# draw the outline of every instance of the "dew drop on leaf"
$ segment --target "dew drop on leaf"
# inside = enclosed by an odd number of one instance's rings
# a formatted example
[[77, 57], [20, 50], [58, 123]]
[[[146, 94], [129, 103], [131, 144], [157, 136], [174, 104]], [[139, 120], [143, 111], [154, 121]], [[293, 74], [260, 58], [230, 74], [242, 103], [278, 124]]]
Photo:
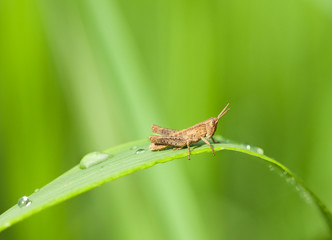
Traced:
[[260, 154], [264, 154], [264, 150], [263, 149], [258, 147], [257, 149], [257, 153]]
[[112, 157], [112, 155], [106, 153], [98, 152], [91, 152], [84, 156], [80, 162], [80, 168], [82, 169], [86, 169], [90, 167], [98, 164], [105, 161], [106, 160]]
[[286, 182], [292, 185], [294, 185], [295, 181], [296, 180], [292, 177], [287, 177], [286, 180]]
[[145, 152], [145, 149], [138, 149], [136, 152], [136, 154], [141, 154]]
[[33, 202], [26, 196], [21, 197], [18, 201], [18, 206], [21, 208], [23, 208], [28, 206]]
[[269, 168], [269, 170], [272, 171], [276, 170], [275, 169], [270, 163]]

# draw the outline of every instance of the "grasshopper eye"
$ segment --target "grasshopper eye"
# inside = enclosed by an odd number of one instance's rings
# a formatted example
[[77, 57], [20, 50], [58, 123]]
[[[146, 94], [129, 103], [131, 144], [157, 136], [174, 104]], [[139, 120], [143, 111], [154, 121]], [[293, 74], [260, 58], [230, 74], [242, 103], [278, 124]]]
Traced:
[[210, 124], [212, 128], [213, 127], [216, 127], [218, 123], [218, 119], [213, 119]]

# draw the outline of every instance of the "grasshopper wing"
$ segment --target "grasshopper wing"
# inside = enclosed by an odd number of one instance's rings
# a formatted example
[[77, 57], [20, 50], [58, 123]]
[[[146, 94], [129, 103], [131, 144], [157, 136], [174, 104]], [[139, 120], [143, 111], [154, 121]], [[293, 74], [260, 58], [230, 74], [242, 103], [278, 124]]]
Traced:
[[153, 132], [164, 136], [170, 136], [178, 132], [178, 130], [170, 129], [161, 127], [156, 125], [152, 125], [152, 127], [151, 127]]

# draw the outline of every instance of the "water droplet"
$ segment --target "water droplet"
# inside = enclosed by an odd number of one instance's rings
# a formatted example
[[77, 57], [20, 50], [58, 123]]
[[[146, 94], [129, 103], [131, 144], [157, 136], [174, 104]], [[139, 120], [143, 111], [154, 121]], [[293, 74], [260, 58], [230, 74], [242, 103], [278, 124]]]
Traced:
[[[287, 176], [288, 172], [287, 174], [287, 171], [281, 171], [280, 174], [281, 177], [283, 177]], [[286, 179], [286, 181], [287, 181], [287, 180]]]
[[251, 150], [251, 146], [250, 145], [246, 145], [246, 149], [249, 150]]
[[302, 189], [301, 193], [301, 197], [304, 199], [306, 203], [311, 204], [312, 202], [312, 197], [310, 195], [306, 190]]
[[40, 188], [39, 190], [38, 188], [34, 190], [35, 193], [39, 192]]
[[270, 171], [274, 171], [276, 169], [271, 165], [269, 165], [269, 169]]
[[134, 146], [129, 149], [131, 150], [135, 150], [139, 147], [136, 146]]
[[32, 202], [27, 196], [25, 196], [21, 197], [18, 201], [18, 206], [21, 208], [29, 206]]
[[263, 149], [258, 147], [257, 149], [257, 153], [260, 154], [264, 154], [264, 150]]
[[136, 152], [136, 154], [141, 154], [145, 152], [145, 149], [138, 149]]
[[292, 185], [296, 184], [295, 183], [295, 179], [292, 177], [288, 177], [286, 180], [286, 182]]
[[112, 155], [106, 153], [98, 152], [91, 152], [93, 153], [88, 153], [88, 154], [84, 156], [80, 162], [80, 168], [82, 169], [86, 169], [90, 167], [98, 164], [112, 157]]

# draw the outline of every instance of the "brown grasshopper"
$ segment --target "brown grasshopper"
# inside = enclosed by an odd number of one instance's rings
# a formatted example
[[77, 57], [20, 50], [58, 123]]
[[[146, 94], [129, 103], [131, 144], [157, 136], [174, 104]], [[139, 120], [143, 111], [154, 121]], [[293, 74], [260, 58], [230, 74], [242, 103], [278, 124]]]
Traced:
[[217, 128], [218, 122], [229, 110], [229, 103], [226, 106], [217, 117], [213, 117], [209, 119], [186, 129], [180, 130], [181, 131], [161, 127], [156, 125], [152, 125], [152, 132], [162, 135], [160, 136], [154, 135], [150, 135], [151, 144], [149, 147], [150, 150], [156, 150], [154, 151], [162, 150], [170, 146], [178, 147], [176, 149], [181, 149], [187, 145], [188, 151], [188, 160], [190, 160], [190, 145], [199, 141], [202, 140], [209, 145], [212, 151], [213, 155], [215, 155], [213, 148], [207, 139], [212, 139], [213, 143], [218, 143], [212, 138]]

